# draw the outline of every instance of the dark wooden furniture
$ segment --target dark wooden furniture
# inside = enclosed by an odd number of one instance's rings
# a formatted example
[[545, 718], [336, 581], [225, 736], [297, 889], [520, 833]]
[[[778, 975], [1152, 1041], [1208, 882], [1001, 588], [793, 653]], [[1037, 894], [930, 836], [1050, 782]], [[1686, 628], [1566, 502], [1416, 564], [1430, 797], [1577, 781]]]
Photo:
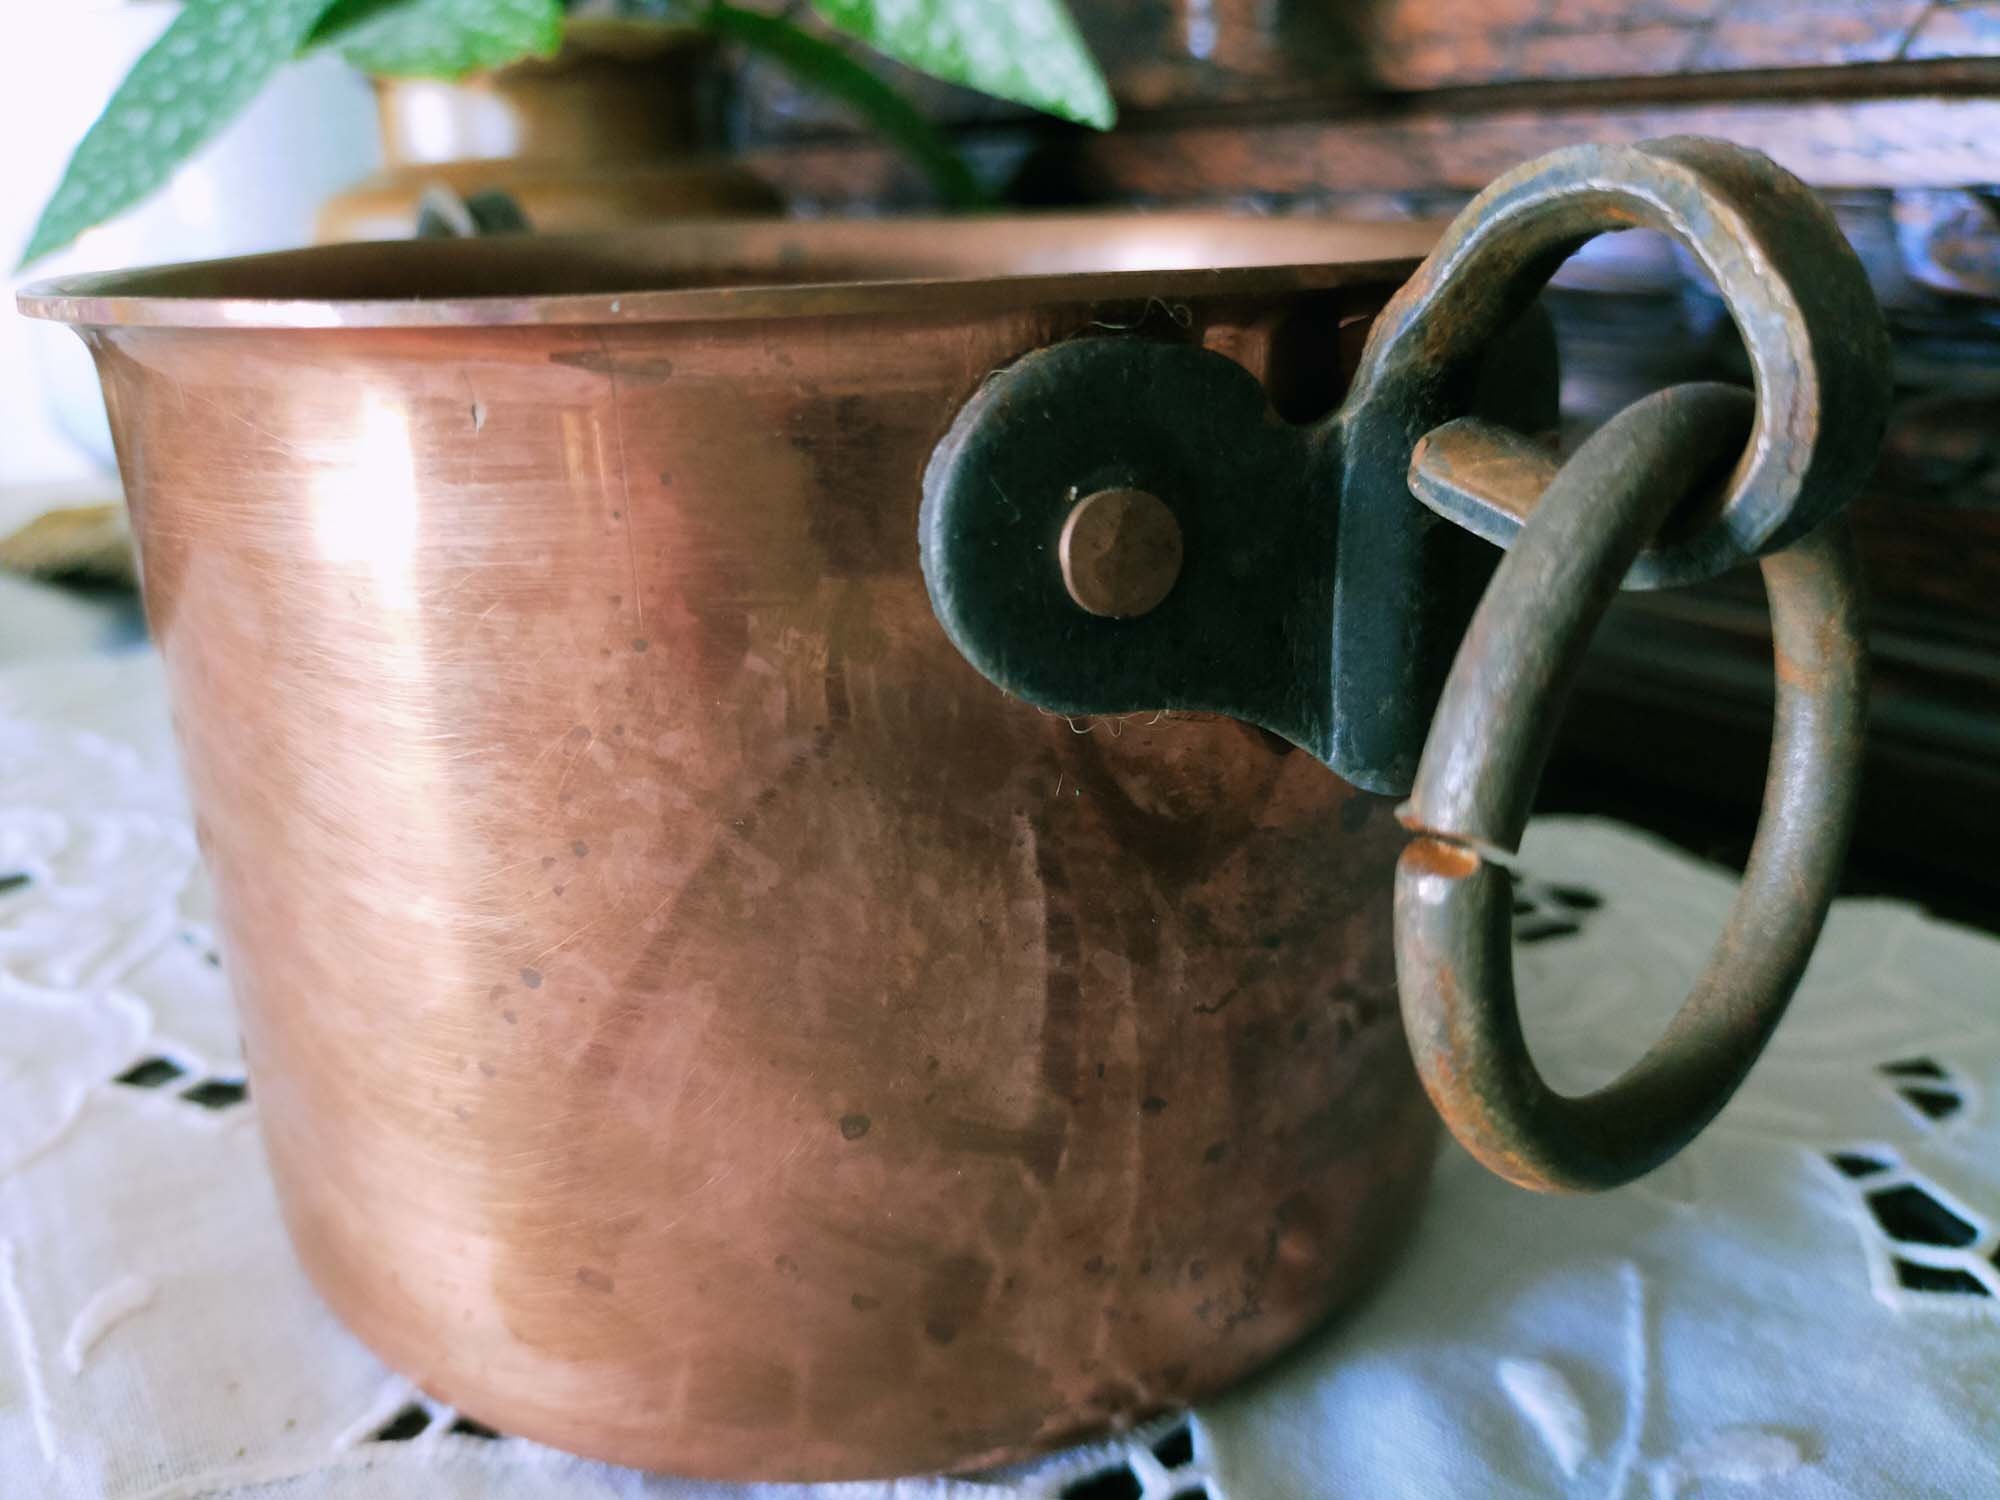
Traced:
[[[1122, 102], [1123, 123], [1109, 136], [1074, 130], [920, 80], [911, 81], [1011, 202], [1227, 205], [1259, 212], [1377, 217], [1448, 214], [1496, 173], [1556, 145], [1694, 132], [1723, 136], [1764, 150], [1827, 195], [1865, 261], [1894, 333], [1899, 391], [1883, 459], [1857, 512], [1873, 593], [1877, 697], [1853, 885], [1913, 894], [1949, 915], [2000, 926], [2000, 868], [1989, 853], [2000, 833], [2000, 186], [2000, 0], [1073, 0]], [[1747, 574], [1692, 591], [1625, 597], [1604, 632], [1545, 787], [1550, 807], [1612, 812], [1727, 860], [1747, 847], [1769, 732], [1768, 638], [1756, 578]], [[1744, 373], [1731, 325], [1690, 265], [1663, 241], [1636, 234], [1596, 242], [1567, 267], [1547, 296], [1563, 340], [1566, 427], [1580, 432], [1638, 393], [1682, 379]], [[771, 76], [752, 70], [743, 81], [751, 161], [799, 201], [832, 212], [922, 206], [926, 190], [902, 160]]]

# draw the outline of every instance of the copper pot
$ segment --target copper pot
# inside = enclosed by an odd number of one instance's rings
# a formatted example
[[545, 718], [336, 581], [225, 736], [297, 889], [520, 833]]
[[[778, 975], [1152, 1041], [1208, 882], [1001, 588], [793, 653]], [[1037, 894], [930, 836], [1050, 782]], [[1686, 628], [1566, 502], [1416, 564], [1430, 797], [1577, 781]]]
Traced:
[[[994, 368], [1093, 326], [1155, 319], [1266, 373], [1304, 331], [1331, 351], [1340, 322], [1375, 310], [1436, 231], [1150, 218], [992, 224], [735, 225], [607, 239], [346, 247], [103, 279], [33, 306], [82, 323], [105, 382], [268, 1151], [300, 1257], [341, 1318], [422, 1387], [497, 1428], [621, 1462], [703, 1475], [818, 1478], [925, 1470], [1007, 1457], [1212, 1391], [1260, 1363], [1357, 1291], [1419, 1203], [1435, 1133], [1396, 1021], [1387, 872], [1400, 839], [1387, 809], [1265, 733], [1213, 716], [1070, 723], [995, 694], [933, 621], [915, 549], [920, 471], [955, 411]], [[930, 285], [780, 284], [932, 273]]]
[[[599, 238], [346, 247], [69, 281], [28, 292], [26, 310], [79, 324], [103, 377], [270, 1159], [297, 1252], [338, 1315], [421, 1387], [496, 1428], [624, 1463], [710, 1476], [822, 1479], [990, 1464], [1205, 1396], [1266, 1361], [1360, 1291], [1393, 1253], [1422, 1199], [1436, 1134], [1398, 1021], [1389, 870], [1404, 839], [1386, 798], [1356, 789], [1277, 732], [1189, 708], [1069, 718], [994, 690], [956, 615], [942, 628], [918, 551], [920, 478], [940, 439], [1037, 351], [1116, 349], [1246, 371], [1296, 420], [1336, 403], [1366, 326], [1435, 230], [1161, 216], [912, 224], [716, 225]], [[1106, 388], [1062, 408], [1086, 426], [1116, 424], [1121, 392]], [[1395, 340], [1378, 334], [1364, 371], [1378, 388]], [[1025, 491], [990, 503], [1047, 507], [1076, 499]], [[1422, 278], [1387, 321], [1405, 329]]]

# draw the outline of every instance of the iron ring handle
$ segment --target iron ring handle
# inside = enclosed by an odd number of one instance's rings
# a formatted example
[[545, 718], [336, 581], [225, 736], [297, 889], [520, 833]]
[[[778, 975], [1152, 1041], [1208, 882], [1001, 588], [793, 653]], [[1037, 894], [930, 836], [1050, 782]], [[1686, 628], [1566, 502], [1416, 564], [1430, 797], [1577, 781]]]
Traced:
[[[1396, 434], [1400, 456], [1422, 435], [1463, 411], [1481, 360], [1569, 254], [1599, 233], [1646, 225], [1671, 235], [1703, 266], [1735, 322], [1760, 400], [1751, 431], [1716, 503], [1649, 539], [1628, 567], [1625, 587], [1656, 588], [1694, 583], [1798, 540], [1847, 503], [1872, 462], [1889, 397], [1888, 340], [1865, 271], [1827, 208], [1802, 182], [1761, 154], [1716, 140], [1675, 136], [1628, 146], [1576, 146], [1552, 152], [1498, 178], [1457, 217], [1422, 266], [1379, 314], [1353, 381], [1347, 423], [1359, 435]], [[1413, 493], [1438, 514], [1502, 547], [1510, 546], [1524, 519], [1506, 491], [1453, 482], [1442, 465], [1412, 480]]]
[[1738, 451], [1754, 417], [1754, 397], [1729, 386], [1680, 386], [1636, 402], [1589, 439], [1549, 485], [1496, 572], [1455, 659], [1402, 818], [1419, 833], [1398, 862], [1395, 897], [1397, 968], [1403, 1015], [1424, 1087], [1458, 1139], [1491, 1170], [1525, 1187], [1549, 1191], [1607, 1189], [1659, 1167], [1721, 1110], [1762, 1050], [1802, 974], [1834, 893], [1856, 801], [1866, 682], [1857, 566], [1845, 521], [1836, 520], [1761, 562], [1771, 613], [1777, 672], [1775, 730], [1761, 817], [1745, 875], [1725, 930], [1700, 979], [1661, 1039], [1621, 1078], [1585, 1097], [1554, 1093], [1531, 1062], [1518, 1015], [1511, 960], [1511, 879], [1496, 857], [1516, 848], [1549, 746], [1557, 714], [1596, 624], [1638, 550], [1694, 482]]

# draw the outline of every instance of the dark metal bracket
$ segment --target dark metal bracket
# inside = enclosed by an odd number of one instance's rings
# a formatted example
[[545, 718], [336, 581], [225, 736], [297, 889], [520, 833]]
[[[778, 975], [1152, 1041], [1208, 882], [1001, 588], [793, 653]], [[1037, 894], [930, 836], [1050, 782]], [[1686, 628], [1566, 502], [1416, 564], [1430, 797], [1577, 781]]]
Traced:
[[[936, 615], [967, 658], [999, 686], [1052, 712], [1081, 716], [1171, 708], [1230, 714], [1269, 729], [1325, 758], [1331, 745], [1330, 623], [1335, 585], [1338, 461], [1319, 430], [1284, 425], [1269, 412], [1259, 381], [1232, 360], [1197, 348], [1137, 337], [1079, 339], [1033, 353], [991, 379], [963, 410], [927, 469], [921, 527], [922, 560]], [[1069, 596], [1055, 554], [1064, 519], [1080, 497], [1116, 487], [1146, 491], [1166, 503], [1181, 527], [1185, 562], [1167, 598], [1139, 619], [1091, 615]]]
[[[963, 409], [927, 468], [921, 524], [922, 562], [935, 612], [958, 649], [998, 686], [1051, 712], [1081, 717], [1166, 709], [1226, 714], [1263, 727], [1312, 753], [1349, 781], [1383, 793], [1407, 790], [1451, 653], [1499, 554], [1410, 501], [1400, 465], [1363, 493], [1343, 478], [1351, 456], [1337, 416], [1302, 428], [1275, 416], [1256, 377], [1227, 357], [1186, 344], [1109, 335], [1037, 350], [990, 379]], [[1105, 618], [1084, 610], [1065, 588], [1056, 548], [1066, 518], [1079, 499], [1107, 489], [1138, 489], [1162, 499], [1180, 525], [1184, 563], [1166, 599], [1140, 618]], [[1554, 420], [1553, 350], [1545, 323], [1515, 335], [1513, 369], [1493, 386], [1516, 397], [1484, 403], [1519, 426], [1548, 427]]]

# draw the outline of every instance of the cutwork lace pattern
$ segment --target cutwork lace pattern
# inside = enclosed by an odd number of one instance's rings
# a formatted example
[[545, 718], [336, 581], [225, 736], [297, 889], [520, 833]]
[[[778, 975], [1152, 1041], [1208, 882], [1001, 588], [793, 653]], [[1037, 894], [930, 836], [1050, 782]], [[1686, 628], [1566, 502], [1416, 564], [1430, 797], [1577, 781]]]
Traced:
[[[1595, 1200], [1538, 1199], [1493, 1182], [1447, 1145], [1423, 1228], [1377, 1297], [1241, 1392], [1121, 1438], [985, 1477], [828, 1488], [843, 1500], [1364, 1500], [1375, 1495], [1664, 1497], [2000, 1492], [1985, 1415], [2000, 1350], [2000, 1159], [1984, 1100], [1999, 1067], [2000, 944], [1886, 902], [1839, 907], [1791, 1017], [1742, 1094], [1698, 1145], [1648, 1180]], [[337, 1327], [305, 1287], [276, 1222], [191, 825], [169, 749], [158, 663], [145, 655], [0, 675], [0, 1495], [79, 1497], [653, 1496], [709, 1500], [816, 1493], [689, 1484], [589, 1465], [480, 1425], [385, 1371]], [[1619, 1073], [1662, 1025], [1723, 919], [1729, 880], [1615, 826], [1562, 820], [1532, 830], [1515, 899], [1517, 963], [1530, 1042], [1558, 1085], [1584, 1090]]]

